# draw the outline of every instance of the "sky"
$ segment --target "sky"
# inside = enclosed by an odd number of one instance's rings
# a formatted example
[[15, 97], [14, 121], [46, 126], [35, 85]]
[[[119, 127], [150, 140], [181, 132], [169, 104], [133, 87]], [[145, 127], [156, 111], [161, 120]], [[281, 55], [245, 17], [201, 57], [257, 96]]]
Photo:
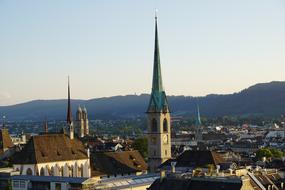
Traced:
[[154, 11], [158, 8], [158, 19], [160, 52], [164, 87], [168, 95], [202, 96], [213, 93], [222, 94], [237, 92], [257, 83], [273, 81], [285, 81], [285, 0], [279, 0], [140, 0], [110, 0], [106, 1], [98, 0], [51, 0], [47, 1], [25, 0], [0, 0], [0, 106], [10, 105], [37, 99], [61, 99], [67, 97], [67, 77], [70, 76], [71, 86], [71, 96], [75, 99], [87, 99], [120, 95], [150, 93], [151, 88], [154, 40]]

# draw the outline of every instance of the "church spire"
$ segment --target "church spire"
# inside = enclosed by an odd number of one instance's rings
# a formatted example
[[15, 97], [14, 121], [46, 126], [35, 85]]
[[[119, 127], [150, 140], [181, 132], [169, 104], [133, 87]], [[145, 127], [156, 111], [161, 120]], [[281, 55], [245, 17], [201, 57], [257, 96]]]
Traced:
[[166, 94], [163, 88], [162, 79], [161, 69], [160, 58], [159, 48], [158, 31], [157, 19], [157, 15], [155, 15], [155, 37], [154, 54], [153, 73], [152, 88], [150, 100], [147, 112], [168, 112], [169, 110], [168, 104], [167, 101]]
[[197, 114], [196, 125], [199, 126], [201, 125], [201, 120], [200, 115], [199, 106], [197, 103]]
[[158, 32], [157, 19], [157, 15], [155, 15], [155, 39], [154, 54], [154, 58], [153, 73], [152, 90], [153, 91], [163, 91], [162, 78], [161, 71], [160, 58], [159, 47]]
[[45, 118], [44, 127], [44, 133], [48, 133], [48, 125], [47, 118]]
[[67, 124], [69, 124], [69, 126], [72, 122], [72, 114], [71, 110], [70, 95], [70, 86], [69, 75], [68, 77], [68, 101], [67, 116]]

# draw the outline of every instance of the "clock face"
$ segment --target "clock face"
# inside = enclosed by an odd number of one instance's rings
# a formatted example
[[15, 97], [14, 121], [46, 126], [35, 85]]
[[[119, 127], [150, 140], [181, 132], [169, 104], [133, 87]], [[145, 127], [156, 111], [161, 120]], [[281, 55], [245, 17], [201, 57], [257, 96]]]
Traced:
[[163, 141], [164, 143], [168, 143], [168, 136], [166, 135], [163, 136]]

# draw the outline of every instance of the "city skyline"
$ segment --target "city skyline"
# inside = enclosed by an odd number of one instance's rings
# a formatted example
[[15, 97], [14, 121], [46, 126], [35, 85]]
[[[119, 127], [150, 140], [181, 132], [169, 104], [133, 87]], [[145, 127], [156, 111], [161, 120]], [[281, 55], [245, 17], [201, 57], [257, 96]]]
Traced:
[[241, 1], [237, 2], [221, 0], [217, 4], [207, 0], [202, 2], [184, 1], [174, 3], [160, 1], [140, 3], [126, 0], [119, 3], [114, 1], [103, 3], [98, 1], [81, 3], [70, 1], [72, 3], [51, 1], [43, 3], [27, 1], [23, 2], [0, 2], [0, 23], [3, 29], [0, 33], [0, 62], [1, 66], [0, 77], [0, 106], [14, 104], [36, 99], [53, 99], [66, 98], [67, 75], [71, 77], [71, 92], [72, 99], [86, 99], [118, 95], [150, 93], [153, 57], [154, 37], [154, 9], [158, 8], [158, 19], [161, 62], [164, 79], [164, 85], [169, 95], [180, 95], [203, 96], [211, 93], [224, 94], [237, 92], [256, 83], [285, 80], [283, 74], [285, 57], [283, 53], [285, 46], [284, 28], [281, 21], [285, 19], [284, 9], [285, 5], [284, 1]]

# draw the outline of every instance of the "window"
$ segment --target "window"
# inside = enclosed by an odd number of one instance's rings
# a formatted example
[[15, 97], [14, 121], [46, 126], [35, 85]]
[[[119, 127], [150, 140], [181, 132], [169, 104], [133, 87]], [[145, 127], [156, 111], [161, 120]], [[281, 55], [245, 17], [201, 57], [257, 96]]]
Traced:
[[156, 156], [156, 151], [154, 150], [153, 152], [153, 156]]
[[54, 167], [51, 167], [51, 170], [50, 175], [53, 176], [54, 176], [55, 172], [54, 171]]
[[19, 188], [20, 184], [20, 182], [18, 181], [13, 181], [13, 187], [18, 188]]
[[57, 190], [61, 190], [61, 184], [60, 183], [56, 183], [55, 185], [55, 189]]
[[157, 132], [157, 123], [156, 119], [154, 119], [152, 120], [151, 131], [153, 132]]
[[82, 163], [81, 166], [81, 177], [84, 177], [84, 167]]
[[167, 150], [165, 150], [165, 154], [167, 157]]
[[25, 188], [25, 181], [21, 180], [20, 183], [20, 188]]
[[26, 172], [27, 175], [33, 175], [33, 172], [29, 167]]
[[163, 124], [163, 132], [168, 132], [168, 124], [167, 119], [164, 119]]
[[44, 176], [45, 175], [44, 168], [41, 168], [40, 173], [41, 176]]

